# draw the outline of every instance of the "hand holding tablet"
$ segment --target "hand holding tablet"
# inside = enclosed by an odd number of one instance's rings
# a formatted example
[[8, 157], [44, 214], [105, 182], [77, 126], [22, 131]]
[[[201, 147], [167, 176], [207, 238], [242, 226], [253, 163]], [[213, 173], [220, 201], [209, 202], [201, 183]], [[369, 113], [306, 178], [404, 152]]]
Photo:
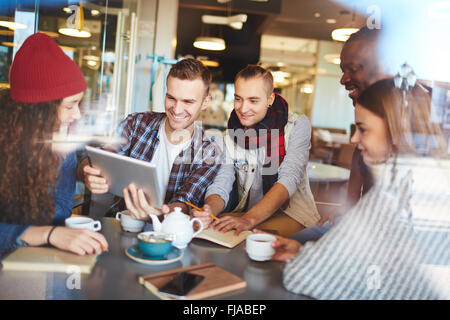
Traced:
[[89, 164], [88, 164], [83, 167], [84, 180], [87, 187], [92, 193], [97, 194], [102, 194], [107, 193], [109, 189], [109, 185], [108, 185], [106, 180], [101, 174], [101, 170], [90, 166]]
[[[134, 186], [136, 190], [141, 189], [145, 194], [144, 198], [149, 206], [156, 209], [161, 209], [163, 202], [163, 196], [166, 190], [160, 190], [160, 185], [157, 180], [156, 170], [156, 166], [146, 161], [136, 159], [122, 155], [92, 147], [86, 145], [86, 150], [92, 165], [86, 165], [83, 169], [86, 185], [91, 192], [96, 193], [104, 193], [109, 192], [117, 196], [124, 197], [124, 189], [129, 188], [130, 184]], [[139, 198], [135, 197], [136, 201]]]
[[129, 186], [123, 189], [124, 200], [129, 211], [131, 216], [136, 219], [143, 220], [149, 220], [149, 215], [152, 214], [158, 215], [170, 213], [170, 209], [168, 205], [163, 204], [161, 210], [159, 210], [150, 205], [144, 192], [142, 189], [137, 189], [134, 184], [130, 184]]

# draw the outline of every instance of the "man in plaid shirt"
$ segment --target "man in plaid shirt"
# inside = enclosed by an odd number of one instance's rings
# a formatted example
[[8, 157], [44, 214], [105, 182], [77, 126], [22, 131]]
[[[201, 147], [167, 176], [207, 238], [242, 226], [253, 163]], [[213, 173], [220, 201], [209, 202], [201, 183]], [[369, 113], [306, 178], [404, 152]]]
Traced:
[[[181, 207], [184, 213], [188, 213], [188, 208], [184, 202], [189, 202], [198, 206], [202, 205], [207, 187], [211, 184], [219, 169], [222, 158], [222, 153], [215, 143], [207, 137], [201, 127], [195, 123], [201, 111], [207, 108], [210, 98], [208, 94], [211, 75], [208, 69], [200, 62], [194, 59], [185, 59], [180, 61], [171, 68], [167, 77], [167, 91], [165, 99], [165, 113], [143, 112], [129, 115], [119, 126], [119, 131], [128, 143], [119, 146], [117, 153], [141, 160], [148, 161], [158, 166], [158, 183], [166, 192], [161, 210], [152, 207], [143, 191], [132, 184], [124, 189], [124, 197], [127, 207], [135, 218], [147, 220], [149, 213], [159, 214], [171, 212], [174, 207]], [[98, 169], [85, 165], [83, 168], [86, 186], [94, 193], [104, 193], [108, 191], [108, 185]]]

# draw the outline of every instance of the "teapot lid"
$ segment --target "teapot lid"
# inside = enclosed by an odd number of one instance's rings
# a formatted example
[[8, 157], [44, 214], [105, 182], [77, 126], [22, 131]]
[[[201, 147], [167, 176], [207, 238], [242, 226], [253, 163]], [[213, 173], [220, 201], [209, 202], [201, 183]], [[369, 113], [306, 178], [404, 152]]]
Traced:
[[189, 216], [183, 213], [181, 207], [174, 207], [172, 212], [166, 216], [168, 217], [164, 218], [166, 219], [164, 220], [169, 219], [169, 220], [185, 218], [189, 219]]
[[169, 215], [170, 216], [178, 217], [179, 216], [185, 216], [185, 215], [182, 211], [181, 207], [175, 207], [173, 208], [174, 212], [173, 210]]
[[183, 213], [181, 207], [174, 207], [174, 213]]

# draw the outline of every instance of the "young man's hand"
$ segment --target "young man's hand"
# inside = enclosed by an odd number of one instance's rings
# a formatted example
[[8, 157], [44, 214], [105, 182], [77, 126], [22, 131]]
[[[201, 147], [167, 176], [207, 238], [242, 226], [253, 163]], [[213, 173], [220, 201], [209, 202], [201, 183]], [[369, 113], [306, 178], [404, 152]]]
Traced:
[[211, 224], [214, 220], [213, 219], [210, 215], [212, 215], [212, 211], [210, 206], [207, 204], [205, 204], [202, 209], [201, 211], [194, 209], [191, 210], [190, 214], [192, 218], [197, 218], [201, 220], [205, 229], [207, 229]]
[[[294, 257], [299, 253], [302, 246], [300, 243], [295, 240], [282, 237], [277, 235], [271, 234], [277, 238], [277, 239], [272, 245], [275, 250], [275, 253], [271, 260], [283, 261], [284, 262]], [[257, 229], [254, 229], [253, 232], [258, 233], [267, 233]]]
[[247, 219], [243, 217], [224, 216], [211, 224], [211, 227], [215, 230], [223, 233], [232, 230], [236, 230], [235, 235], [239, 235], [242, 231], [246, 230], [250, 230], [253, 226], [253, 223]]
[[170, 210], [169, 206], [164, 204], [160, 210], [157, 209], [150, 205], [144, 192], [142, 189], [137, 189], [134, 184], [130, 184], [129, 186], [123, 189], [123, 194], [127, 209], [130, 211], [130, 215], [134, 218], [140, 220], [148, 221], [150, 213], [151, 214], [159, 215], [164, 214], [169, 214]]
[[317, 223], [318, 226], [324, 226], [322, 225], [328, 221], [329, 221], [329, 224], [332, 225], [334, 224], [334, 220], [336, 215], [336, 213], [323, 213], [321, 216], [321, 218]]
[[97, 169], [86, 164], [83, 168], [84, 181], [86, 186], [92, 193], [97, 194], [102, 194], [107, 193], [109, 189], [109, 185], [108, 185], [106, 180], [101, 174], [101, 173], [100, 169]]

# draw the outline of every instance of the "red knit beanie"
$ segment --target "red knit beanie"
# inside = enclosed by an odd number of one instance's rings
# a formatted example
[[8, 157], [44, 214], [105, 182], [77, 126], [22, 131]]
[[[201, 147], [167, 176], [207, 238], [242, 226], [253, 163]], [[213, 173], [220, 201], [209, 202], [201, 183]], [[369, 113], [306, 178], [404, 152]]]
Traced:
[[54, 40], [48, 36], [42, 33], [36, 33], [27, 38], [16, 54], [10, 70], [10, 90], [11, 98], [19, 102], [30, 103], [44, 102], [58, 100], [83, 92], [87, 87], [86, 82], [80, 69], [62, 50]]

